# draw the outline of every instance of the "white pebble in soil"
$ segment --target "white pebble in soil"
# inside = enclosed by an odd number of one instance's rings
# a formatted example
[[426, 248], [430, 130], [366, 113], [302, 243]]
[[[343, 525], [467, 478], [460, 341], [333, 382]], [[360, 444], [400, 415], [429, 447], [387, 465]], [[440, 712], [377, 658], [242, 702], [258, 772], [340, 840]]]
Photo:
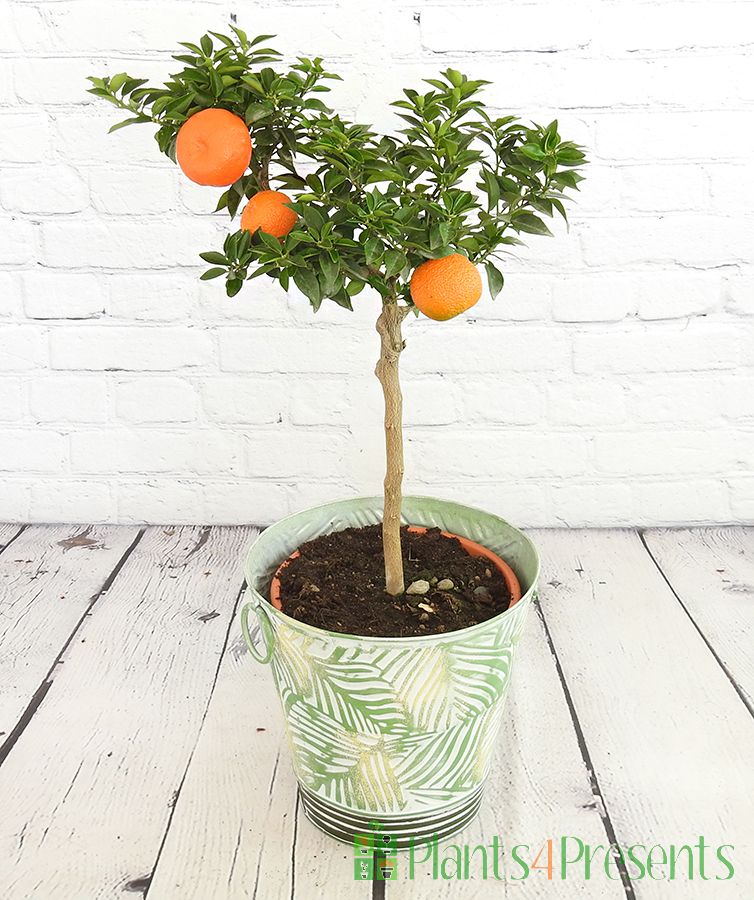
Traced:
[[448, 591], [453, 590], [455, 586], [453, 581], [448, 578], [444, 578], [438, 582], [436, 586], [438, 590], [444, 591]]
[[428, 581], [421, 579], [410, 584], [406, 590], [406, 595], [424, 595], [429, 591], [430, 585]]

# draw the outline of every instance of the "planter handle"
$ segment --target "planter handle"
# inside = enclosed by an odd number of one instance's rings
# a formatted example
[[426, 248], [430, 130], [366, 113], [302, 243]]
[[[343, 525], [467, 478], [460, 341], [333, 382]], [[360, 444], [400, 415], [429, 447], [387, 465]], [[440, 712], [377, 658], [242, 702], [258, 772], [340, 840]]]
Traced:
[[[268, 664], [271, 660], [273, 655], [275, 639], [273, 630], [266, 612], [258, 603], [248, 602], [242, 607], [240, 615], [242, 633], [250, 653], [255, 660], [262, 664]], [[251, 610], [255, 611], [261, 634], [264, 640], [264, 652], [262, 653], [253, 642], [248, 621], [249, 614]]]

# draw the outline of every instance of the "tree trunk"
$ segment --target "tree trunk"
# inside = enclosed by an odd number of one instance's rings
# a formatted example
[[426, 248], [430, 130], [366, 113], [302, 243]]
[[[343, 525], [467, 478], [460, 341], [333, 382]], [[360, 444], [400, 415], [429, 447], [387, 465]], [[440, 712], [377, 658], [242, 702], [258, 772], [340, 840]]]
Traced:
[[385, 567], [386, 589], [389, 594], [398, 595], [404, 592], [404, 579], [400, 532], [402, 481], [404, 472], [402, 426], [402, 397], [399, 379], [399, 358], [404, 345], [401, 330], [402, 321], [408, 311], [408, 307], [398, 307], [396, 300], [385, 300], [376, 327], [381, 339], [381, 353], [375, 371], [383, 389], [385, 409], [384, 423], [386, 450], [386, 473], [384, 482], [383, 547]]

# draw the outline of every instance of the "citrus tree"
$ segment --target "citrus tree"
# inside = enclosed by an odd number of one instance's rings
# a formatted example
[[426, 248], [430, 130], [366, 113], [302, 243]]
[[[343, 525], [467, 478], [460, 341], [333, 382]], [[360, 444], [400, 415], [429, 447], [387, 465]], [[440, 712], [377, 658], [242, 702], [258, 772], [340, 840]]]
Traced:
[[183, 67], [160, 87], [126, 74], [90, 78], [90, 91], [129, 114], [110, 131], [140, 123], [156, 126], [158, 149], [177, 162], [187, 176], [200, 184], [226, 187], [216, 206], [234, 218], [241, 209], [240, 227], [227, 235], [222, 248], [199, 254], [209, 267], [201, 279], [224, 278], [228, 296], [235, 296], [247, 281], [266, 274], [288, 290], [292, 281], [317, 311], [326, 299], [352, 310], [353, 298], [368, 286], [378, 293], [382, 306], [376, 323], [382, 350], [375, 370], [384, 392], [386, 451], [383, 527], [386, 590], [393, 595], [404, 592], [400, 531], [401, 489], [404, 469], [399, 358], [404, 346], [401, 323], [410, 311], [444, 321], [471, 307], [482, 295], [481, 266], [493, 298], [503, 289], [502, 256], [525, 235], [549, 235], [546, 219], [558, 213], [565, 221], [567, 192], [578, 189], [585, 157], [579, 145], [561, 139], [556, 120], [545, 126], [522, 123], [517, 117], [492, 115], [479, 98], [486, 81], [472, 80], [452, 68], [426, 82], [428, 90], [407, 89], [393, 104], [404, 127], [386, 136], [334, 114], [321, 98], [337, 75], [325, 70], [321, 58], [300, 57], [290, 66], [281, 65], [281, 54], [267, 45], [270, 34], [251, 38], [233, 25], [231, 36], [211, 32], [173, 57]]

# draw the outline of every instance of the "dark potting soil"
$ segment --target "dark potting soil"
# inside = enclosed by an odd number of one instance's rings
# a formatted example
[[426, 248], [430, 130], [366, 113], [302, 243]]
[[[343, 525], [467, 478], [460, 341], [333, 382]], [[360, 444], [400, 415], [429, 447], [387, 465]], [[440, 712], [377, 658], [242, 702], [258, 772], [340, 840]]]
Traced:
[[405, 582], [406, 588], [418, 580], [430, 582], [430, 589], [424, 594], [388, 595], [384, 589], [384, 576], [381, 525], [351, 528], [319, 537], [300, 546], [300, 556], [291, 560], [280, 574], [280, 596], [284, 613], [305, 623], [334, 632], [376, 636], [401, 636], [426, 635], [454, 631], [482, 622], [506, 610], [510, 602], [510, 595], [502, 575], [487, 559], [470, 556], [456, 539], [443, 536], [437, 527], [422, 533], [409, 532], [405, 526], [401, 529]]

